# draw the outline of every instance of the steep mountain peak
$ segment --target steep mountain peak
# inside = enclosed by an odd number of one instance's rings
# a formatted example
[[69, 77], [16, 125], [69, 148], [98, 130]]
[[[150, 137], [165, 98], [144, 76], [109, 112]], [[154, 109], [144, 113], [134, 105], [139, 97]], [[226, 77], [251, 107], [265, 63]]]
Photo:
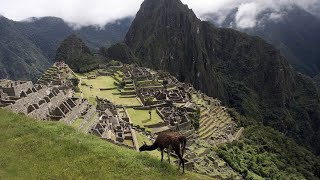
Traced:
[[94, 56], [90, 50], [80, 38], [74, 34], [72, 34], [66, 38], [61, 44], [57, 51], [57, 53], [55, 59], [57, 61], [65, 61], [70, 67], [72, 69], [76, 72], [85, 72], [93, 69], [97, 67], [98, 65], [98, 60]]
[[146, 0], [142, 3], [141, 8], [141, 9], [145, 8], [149, 8], [147, 9], [151, 10], [155, 8], [161, 7], [170, 8], [178, 8], [177, 11], [180, 8], [184, 7], [182, 6], [186, 6], [188, 5], [184, 5], [180, 0]]
[[[192, 34], [197, 34], [197, 31], [199, 31], [201, 21], [197, 18], [193, 11], [190, 9], [179, 0], [145, 0], [142, 4], [140, 9], [137, 14], [125, 38], [125, 41], [131, 48], [134, 47], [136, 42], [145, 37], [151, 37], [160, 35], [156, 32], [164, 32], [168, 33], [183, 30], [179, 33], [183, 34], [188, 31], [194, 33]], [[169, 35], [173, 38], [173, 34]]]
[[[296, 73], [279, 51], [274, 47], [260, 38], [252, 36], [230, 29], [217, 28], [206, 22], [199, 20], [192, 11], [179, 0], [145, 0], [137, 14], [125, 38], [125, 42], [142, 64], [152, 68], [166, 70], [183, 82], [190, 83], [196, 88], [211, 96], [219, 98], [226, 104], [236, 109], [245, 117], [241, 123], [247, 125], [261, 123], [271, 126], [293, 137], [299, 142], [308, 145], [320, 153], [320, 144], [312, 143], [312, 139], [319, 135], [318, 129], [313, 127], [320, 119], [320, 111], [319, 94], [313, 82], [309, 79]], [[306, 108], [304, 104], [314, 104], [314, 106]]]

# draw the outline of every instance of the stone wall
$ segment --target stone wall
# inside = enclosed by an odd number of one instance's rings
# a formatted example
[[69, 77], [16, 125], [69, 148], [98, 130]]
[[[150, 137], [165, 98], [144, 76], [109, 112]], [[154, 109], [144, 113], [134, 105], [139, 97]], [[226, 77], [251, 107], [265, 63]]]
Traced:
[[33, 86], [32, 82], [30, 81], [25, 82], [15, 81], [11, 81], [11, 83], [10, 87], [0, 87], [0, 89], [9, 96], [15, 96], [19, 97], [21, 92], [23, 91], [27, 91], [30, 87], [30, 90]]

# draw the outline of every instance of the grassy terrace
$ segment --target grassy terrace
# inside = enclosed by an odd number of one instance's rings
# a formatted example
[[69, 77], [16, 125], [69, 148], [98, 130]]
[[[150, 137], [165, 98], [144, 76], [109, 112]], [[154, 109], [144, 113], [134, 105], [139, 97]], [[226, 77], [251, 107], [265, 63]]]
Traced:
[[[89, 99], [90, 103], [96, 104], [95, 99], [96, 96], [107, 99], [114, 103], [114, 104], [118, 104], [132, 106], [136, 106], [140, 105], [140, 102], [134, 97], [128, 97], [122, 96], [118, 93], [120, 93], [117, 89], [100, 91], [100, 88], [116, 88], [115, 84], [113, 83], [117, 81], [116, 80], [110, 76], [99, 76], [95, 79], [84, 79], [84, 75], [77, 75], [81, 78], [81, 82], [79, 85], [80, 89], [82, 92], [84, 96], [84, 98]], [[81, 85], [81, 83], [85, 83], [87, 85]], [[92, 88], [89, 87], [92, 86]]]
[[164, 121], [160, 117], [156, 112], [156, 110], [151, 110], [152, 116], [151, 114], [151, 119], [149, 119], [149, 110], [136, 110], [132, 108], [128, 108], [127, 111], [128, 112], [131, 119], [134, 125], [139, 125], [140, 127], [144, 127], [148, 130], [152, 132], [152, 129], [150, 128], [145, 127], [147, 125], [151, 125], [159, 123]]
[[77, 132], [74, 128], [55, 122], [39, 122], [22, 115], [19, 115], [0, 109], [0, 113], [3, 118], [0, 119], [0, 175], [1, 179], [96, 179], [208, 179], [208, 177], [188, 172], [185, 174], [178, 172], [176, 166], [172, 166], [167, 163], [162, 163], [157, 159], [145, 153], [140, 153], [105, 142], [94, 136]]
[[206, 105], [204, 99], [202, 98], [197, 97], [197, 95], [196, 94], [192, 94], [192, 100], [197, 104], [202, 105]]

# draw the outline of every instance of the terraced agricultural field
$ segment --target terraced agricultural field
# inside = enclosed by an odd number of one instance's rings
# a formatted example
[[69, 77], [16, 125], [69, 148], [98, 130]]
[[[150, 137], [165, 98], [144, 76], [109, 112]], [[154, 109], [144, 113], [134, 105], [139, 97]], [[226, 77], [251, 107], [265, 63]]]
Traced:
[[199, 98], [196, 94], [192, 94], [192, 99], [196, 104], [201, 105], [205, 105], [205, 102], [203, 98]]
[[[82, 77], [84, 77], [82, 74], [81, 82], [79, 85], [80, 89], [83, 94], [83, 97], [89, 100], [91, 103], [96, 104], [95, 99], [96, 95], [97, 96], [101, 98], [107, 99], [115, 104], [123, 105], [128, 106], [137, 106], [141, 105], [141, 104], [136, 97], [131, 96], [131, 97], [122, 96], [120, 95], [120, 91], [117, 89], [112, 89], [113, 88], [116, 88], [115, 84], [116, 80], [110, 76], [99, 76], [95, 79], [86, 79]], [[109, 90], [100, 90], [100, 88], [112, 88]]]
[[214, 107], [210, 107], [210, 110], [204, 109], [201, 110], [200, 115], [200, 123], [199, 134], [200, 138], [204, 139], [208, 138], [213, 135], [232, 121], [230, 115], [220, 106], [212, 106]]

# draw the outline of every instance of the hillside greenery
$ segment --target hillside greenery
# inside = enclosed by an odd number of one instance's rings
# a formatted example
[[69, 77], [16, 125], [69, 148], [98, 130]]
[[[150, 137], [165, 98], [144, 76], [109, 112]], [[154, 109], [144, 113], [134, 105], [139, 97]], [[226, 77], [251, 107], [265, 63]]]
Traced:
[[[103, 28], [99, 28], [91, 26], [78, 28], [73, 28], [61, 18], [52, 17], [34, 18], [30, 18], [26, 21], [14, 21], [1, 16], [0, 21], [0, 79], [7, 78], [17, 80], [32, 80], [36, 81], [44, 70], [46, 70], [53, 62], [58, 48], [65, 38], [66, 38], [73, 33], [80, 37], [93, 52], [97, 52], [100, 47], [109, 47], [114, 44], [121, 41], [124, 37], [131, 23], [132, 19], [131, 17], [125, 18], [106, 24]], [[81, 69], [81, 71], [86, 71], [86, 67], [85, 69]]]
[[230, 144], [220, 146], [218, 150], [219, 156], [226, 160], [227, 163], [235, 170], [242, 174], [247, 179], [320, 179], [320, 159], [304, 148], [297, 145], [294, 141], [289, 139], [282, 134], [269, 127], [257, 126], [251, 126], [246, 129], [243, 138]]
[[24, 80], [36, 80], [36, 78], [40, 76], [44, 69], [49, 68], [50, 64], [47, 58], [42, 54], [40, 49], [36, 46], [27, 38], [23, 35], [15, 25], [15, 23], [4, 17], [0, 17], [0, 79], [7, 78], [17, 79]]
[[68, 64], [71, 69], [75, 72], [80, 73], [88, 72], [99, 67], [100, 59], [91, 52], [90, 50], [81, 39], [74, 34], [72, 34], [63, 41], [57, 51], [55, 59], [57, 61], [63, 61]]
[[70, 127], [58, 122], [51, 122], [37, 121], [22, 115], [15, 114], [3, 109], [0, 109], [1, 116], [0, 121], [0, 175], [1, 179], [165, 179], [208, 179], [208, 177], [188, 172], [185, 175], [178, 171], [176, 166], [169, 165], [168, 163], [162, 163], [157, 159], [146, 153], [141, 153], [111, 144], [100, 139], [94, 136], [81, 133]]

